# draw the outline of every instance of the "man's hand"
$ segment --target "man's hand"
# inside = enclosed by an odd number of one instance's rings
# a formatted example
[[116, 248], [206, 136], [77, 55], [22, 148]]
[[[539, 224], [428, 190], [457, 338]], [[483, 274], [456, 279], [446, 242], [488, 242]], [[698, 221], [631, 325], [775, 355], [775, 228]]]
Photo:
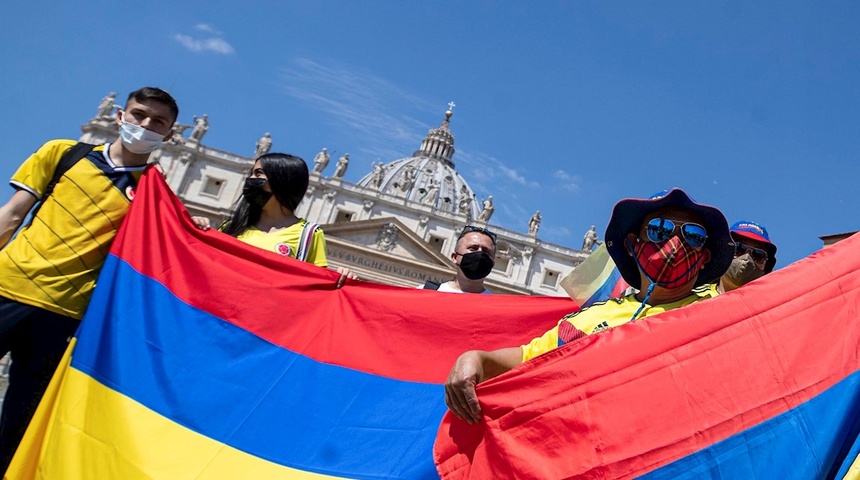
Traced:
[[336, 284], [336, 288], [342, 288], [347, 278], [354, 280], [359, 280], [358, 276], [354, 273], [348, 268], [344, 267], [337, 267], [336, 271], [340, 274]]
[[205, 231], [210, 229], [210, 222], [208, 218], [200, 216], [192, 216], [192, 221], [197, 229]]
[[510, 370], [522, 363], [522, 351], [520, 347], [512, 347], [488, 351], [481, 351], [475, 350], [464, 353], [456, 361], [449, 375], [445, 385], [445, 396], [446, 404], [455, 415], [471, 424], [478, 423], [482, 417], [481, 411], [476, 392], [476, 385], [481, 382], [497, 376]]
[[481, 418], [481, 411], [476, 392], [476, 385], [485, 379], [480, 352], [476, 351], [468, 351], [460, 356], [456, 361], [449, 375], [445, 385], [445, 400], [446, 404], [453, 414], [471, 424], [479, 422]]

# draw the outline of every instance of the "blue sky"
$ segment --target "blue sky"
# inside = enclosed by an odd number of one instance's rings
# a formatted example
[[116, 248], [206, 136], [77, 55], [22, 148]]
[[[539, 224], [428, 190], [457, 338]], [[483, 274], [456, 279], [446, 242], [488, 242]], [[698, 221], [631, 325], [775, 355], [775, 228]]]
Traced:
[[114, 90], [122, 97], [139, 86], [155, 84], [171, 92], [179, 100], [181, 123], [207, 112], [211, 127], [203, 142], [214, 148], [250, 155], [263, 132], [271, 132], [275, 150], [297, 154], [309, 161], [324, 146], [336, 157], [351, 153], [347, 180], [355, 181], [370, 171], [371, 162], [409, 157], [426, 133], [441, 122], [449, 100], [456, 103], [451, 127], [456, 139], [455, 165], [481, 198], [493, 194], [497, 209], [492, 222], [523, 232], [535, 209], [544, 215], [539, 238], [578, 248], [587, 229], [594, 223], [602, 234], [614, 203], [624, 197], [644, 197], [673, 186], [683, 187], [698, 201], [720, 207], [730, 222], [747, 218], [765, 224], [779, 248], [778, 269], [821, 248], [818, 236], [860, 229], [858, 174], [860, 143], [860, 2], [503, 2], [499, 1], [365, 2], [323, 0], [311, 2], [138, 2], [7, 2], [0, 38], [0, 98], [5, 109], [0, 121], [5, 145], [0, 177], [9, 178], [19, 163], [48, 138], [76, 138], [104, 95]]

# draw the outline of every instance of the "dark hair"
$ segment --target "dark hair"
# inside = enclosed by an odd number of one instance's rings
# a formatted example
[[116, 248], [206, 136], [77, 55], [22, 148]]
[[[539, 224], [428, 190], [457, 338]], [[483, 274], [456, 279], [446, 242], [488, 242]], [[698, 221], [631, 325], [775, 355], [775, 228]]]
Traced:
[[482, 234], [490, 238], [495, 247], [497, 238], [495, 233], [486, 228], [470, 225], [466, 225], [458, 236], [457, 242], [469, 233], [473, 233], [473, 232]]
[[[305, 194], [309, 184], [309, 172], [306, 162], [300, 157], [282, 153], [268, 153], [258, 158], [274, 196], [282, 207], [294, 212]], [[258, 221], [263, 207], [251, 204], [243, 195], [242, 195], [237, 201], [228, 223], [223, 229], [224, 233], [236, 237]]]
[[144, 100], [150, 99], [158, 101], [166, 105], [174, 116], [173, 122], [177, 120], [179, 112], [178, 106], [174, 98], [168, 92], [156, 87], [144, 87], [130, 93], [127, 99], [127, 102], [133, 99], [140, 104]]
[[496, 234], [487, 229], [487, 228], [470, 225], [466, 225], [458, 236], [454, 248], [456, 254], [460, 249], [460, 243], [468, 234], [473, 233], [481, 234], [490, 239], [493, 246], [493, 252], [492, 257], [495, 258], [497, 243]]

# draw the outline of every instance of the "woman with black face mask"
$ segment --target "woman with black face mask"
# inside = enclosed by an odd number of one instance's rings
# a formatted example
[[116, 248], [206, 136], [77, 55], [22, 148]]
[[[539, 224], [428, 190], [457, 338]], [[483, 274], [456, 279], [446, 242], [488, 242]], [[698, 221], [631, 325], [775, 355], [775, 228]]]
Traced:
[[[322, 267], [327, 267], [324, 235], [319, 226], [295, 215], [295, 210], [307, 191], [309, 180], [309, 173], [305, 161], [299, 157], [281, 153], [269, 153], [259, 157], [254, 164], [250, 176], [245, 181], [242, 195], [235, 205], [230, 219], [221, 226], [220, 230], [248, 244], [286, 256], [309, 262]], [[193, 217], [195, 225], [204, 230], [209, 229], [209, 221], [204, 217]], [[346, 269], [337, 269], [343, 275], [337, 285], [341, 286], [345, 277], [357, 278]]]

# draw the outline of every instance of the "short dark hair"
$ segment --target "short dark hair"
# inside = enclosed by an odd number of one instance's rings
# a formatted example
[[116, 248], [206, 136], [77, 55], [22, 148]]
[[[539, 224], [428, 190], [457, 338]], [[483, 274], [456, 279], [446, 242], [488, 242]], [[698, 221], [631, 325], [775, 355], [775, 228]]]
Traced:
[[455, 253], [460, 250], [460, 243], [469, 233], [477, 233], [485, 236], [490, 239], [493, 246], [493, 252], [492, 257], [495, 258], [497, 245], [496, 238], [496, 234], [486, 228], [470, 225], [466, 225], [458, 236], [454, 247]]
[[179, 109], [175, 100], [168, 92], [156, 87], [144, 87], [130, 93], [127, 99], [126, 105], [132, 99], [141, 104], [143, 100], [149, 99], [158, 101], [166, 105], [174, 116], [174, 122], [178, 119]]
[[461, 239], [469, 233], [479, 233], [484, 235], [491, 239], [491, 240], [495, 247], [496, 243], [497, 237], [495, 233], [486, 228], [470, 225], [466, 225], [462, 230], [458, 236], [457, 241]]

